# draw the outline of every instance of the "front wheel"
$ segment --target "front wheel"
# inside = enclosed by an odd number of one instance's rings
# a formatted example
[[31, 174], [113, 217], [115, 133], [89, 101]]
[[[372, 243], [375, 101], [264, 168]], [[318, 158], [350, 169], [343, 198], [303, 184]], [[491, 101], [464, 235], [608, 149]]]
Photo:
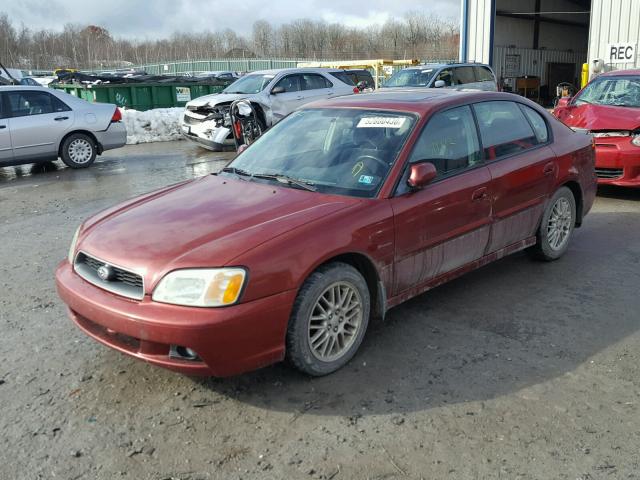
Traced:
[[566, 251], [576, 223], [576, 202], [572, 191], [566, 187], [561, 187], [553, 196], [550, 200], [543, 214], [541, 223], [537, 233], [537, 243], [529, 250], [535, 258], [546, 261], [552, 261], [561, 257]]
[[95, 161], [97, 150], [95, 142], [92, 138], [85, 134], [81, 133], [74, 133], [65, 139], [61, 148], [61, 156], [62, 160], [68, 167], [76, 169], [89, 167]]
[[287, 359], [299, 370], [312, 376], [321, 376], [334, 372], [349, 362], [355, 354], [363, 340], [368, 325], [370, 310], [370, 296], [366, 281], [358, 271], [348, 264], [337, 262], [321, 268], [310, 275], [301, 288], [294, 304], [286, 337]]

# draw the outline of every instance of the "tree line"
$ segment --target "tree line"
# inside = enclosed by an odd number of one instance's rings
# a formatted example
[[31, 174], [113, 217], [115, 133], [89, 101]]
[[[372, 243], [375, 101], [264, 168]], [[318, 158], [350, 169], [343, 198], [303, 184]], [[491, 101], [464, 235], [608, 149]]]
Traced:
[[158, 63], [174, 60], [190, 60], [239, 57], [320, 59], [325, 60], [346, 60], [370, 58], [440, 60], [457, 58], [459, 37], [458, 27], [455, 21], [416, 11], [399, 18], [390, 19], [382, 25], [363, 28], [349, 27], [341, 24], [307, 19], [300, 19], [277, 26], [265, 20], [258, 20], [253, 25], [251, 33], [243, 35], [230, 29], [192, 33], [188, 32], [177, 32], [166, 38], [150, 40], [118, 38], [101, 26], [68, 24], [60, 31], [46, 30], [33, 30], [24, 25], [16, 26], [6, 14], [0, 12], [0, 61], [7, 66], [24, 69], [51, 69], [60, 67], [90, 69], [113, 68]]

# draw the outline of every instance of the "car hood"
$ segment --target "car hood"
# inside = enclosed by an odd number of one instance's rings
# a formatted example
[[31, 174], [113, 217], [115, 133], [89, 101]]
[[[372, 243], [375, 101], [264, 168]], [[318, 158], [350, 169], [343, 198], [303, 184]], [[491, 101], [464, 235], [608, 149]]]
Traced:
[[640, 108], [635, 108], [611, 106], [588, 104], [584, 104], [563, 109], [558, 116], [565, 124], [571, 127], [592, 130], [635, 130], [640, 128]]
[[142, 274], [150, 291], [167, 272], [179, 268], [224, 266], [243, 253], [286, 232], [359, 203], [359, 199], [331, 195], [266, 184], [210, 175], [144, 196], [108, 210], [85, 222], [77, 248], [104, 261]]
[[216, 94], [207, 95], [200, 97], [191, 101], [186, 104], [187, 107], [191, 107], [214, 106], [221, 103], [229, 103], [239, 99], [250, 98], [257, 96], [253, 94], [236, 94], [220, 93]]

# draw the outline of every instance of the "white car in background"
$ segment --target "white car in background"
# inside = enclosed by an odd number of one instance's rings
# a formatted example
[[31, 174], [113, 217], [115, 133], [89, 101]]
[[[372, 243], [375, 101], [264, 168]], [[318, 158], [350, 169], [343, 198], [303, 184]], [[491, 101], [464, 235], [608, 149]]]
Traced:
[[229, 86], [219, 94], [208, 95], [194, 99], [186, 104], [181, 124], [182, 136], [210, 150], [221, 151], [225, 145], [233, 145], [232, 125], [229, 112], [231, 103], [240, 99], [248, 99], [256, 111], [261, 131], [266, 130], [297, 108], [312, 101], [350, 94], [359, 93], [358, 88], [353, 84], [348, 84], [337, 74], [342, 74], [343, 70], [316, 68], [291, 68], [289, 69], [257, 71], [246, 75]]
[[121, 111], [113, 104], [91, 103], [58, 90], [31, 86], [0, 86], [0, 167], [11, 165], [46, 162], [61, 158], [66, 165], [72, 168], [85, 168], [91, 165], [97, 156], [106, 150], [121, 147], [126, 143], [126, 129], [122, 121]]

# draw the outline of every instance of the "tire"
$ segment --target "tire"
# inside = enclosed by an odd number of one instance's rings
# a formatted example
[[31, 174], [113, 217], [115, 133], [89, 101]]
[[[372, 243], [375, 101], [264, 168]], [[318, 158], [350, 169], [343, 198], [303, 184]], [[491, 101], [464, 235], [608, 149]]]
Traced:
[[553, 261], [558, 259], [565, 253], [568, 248], [570, 241], [576, 222], [576, 202], [572, 191], [566, 187], [562, 187], [551, 197], [543, 214], [541, 222], [536, 235], [536, 244], [528, 250], [534, 258], [544, 261]]
[[89, 167], [95, 160], [97, 152], [97, 147], [94, 139], [83, 133], [74, 133], [66, 138], [63, 143], [61, 149], [61, 156], [62, 160], [68, 167], [76, 169], [85, 168]]
[[[336, 262], [320, 268], [309, 276], [302, 286], [294, 303], [286, 337], [286, 360], [301, 372], [314, 376], [323, 376], [338, 370], [350, 361], [362, 343], [368, 325], [370, 312], [370, 294], [365, 279], [356, 269], [346, 263]], [[338, 291], [342, 297], [342, 302], [338, 301]], [[332, 307], [330, 301], [332, 297], [335, 302]]]

